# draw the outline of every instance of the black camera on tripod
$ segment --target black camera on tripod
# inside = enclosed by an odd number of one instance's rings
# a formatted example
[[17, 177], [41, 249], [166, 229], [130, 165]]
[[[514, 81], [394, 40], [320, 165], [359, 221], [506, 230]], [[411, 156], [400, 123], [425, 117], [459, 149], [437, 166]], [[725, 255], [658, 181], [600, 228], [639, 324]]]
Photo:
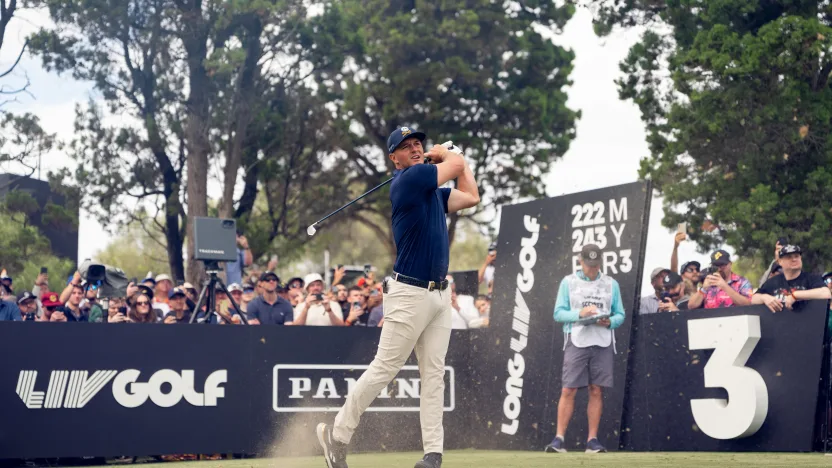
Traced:
[[[203, 262], [208, 276], [199, 295], [194, 312], [191, 317], [191, 324], [196, 320], [202, 309], [203, 305], [206, 306], [204, 318], [204, 322], [209, 323], [214, 314], [222, 316], [218, 311], [216, 301], [216, 292], [218, 288], [226, 294], [232, 307], [243, 323], [248, 324], [248, 320], [242, 312], [223, 282], [217, 275], [220, 271], [219, 262], [233, 262], [238, 261], [236, 220], [230, 219], [194, 217], [194, 258]], [[221, 317], [228, 322], [230, 317]]]

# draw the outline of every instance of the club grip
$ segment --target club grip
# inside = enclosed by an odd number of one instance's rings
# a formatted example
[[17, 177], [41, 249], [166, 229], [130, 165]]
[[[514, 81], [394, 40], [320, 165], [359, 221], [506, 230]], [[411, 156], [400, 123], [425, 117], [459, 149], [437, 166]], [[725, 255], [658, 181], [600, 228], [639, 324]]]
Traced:
[[452, 152], [458, 154], [462, 154], [462, 150], [458, 147], [454, 145], [452, 141], [448, 141], [440, 145], [447, 148]]

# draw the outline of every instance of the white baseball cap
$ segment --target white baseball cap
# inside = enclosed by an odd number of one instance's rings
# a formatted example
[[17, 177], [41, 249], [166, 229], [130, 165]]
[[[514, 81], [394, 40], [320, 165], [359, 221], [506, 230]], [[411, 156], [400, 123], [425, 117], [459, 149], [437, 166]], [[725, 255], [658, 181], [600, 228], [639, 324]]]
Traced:
[[240, 291], [238, 292], [243, 292], [243, 288], [237, 283], [232, 283], [232, 284], [227, 287], [229, 288], [227, 288], [229, 292]]
[[163, 281], [163, 280], [172, 281], [169, 275], [165, 274], [160, 274], [156, 276], [155, 281], [157, 283]]
[[308, 288], [309, 286], [312, 282], [319, 281], [323, 282], [323, 279], [321, 275], [317, 273], [312, 273], [305, 276], [304, 279], [305, 288], [309, 289]]

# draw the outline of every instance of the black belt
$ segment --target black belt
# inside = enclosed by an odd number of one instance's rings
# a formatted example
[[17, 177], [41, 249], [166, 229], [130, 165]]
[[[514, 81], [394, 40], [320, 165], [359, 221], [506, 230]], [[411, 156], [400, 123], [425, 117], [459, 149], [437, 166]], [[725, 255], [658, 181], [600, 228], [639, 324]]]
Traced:
[[443, 291], [447, 288], [449, 284], [448, 280], [443, 280], [439, 282], [431, 281], [426, 281], [410, 277], [394, 272], [392, 277], [395, 281], [414, 286], [427, 289], [430, 291], [437, 290]]

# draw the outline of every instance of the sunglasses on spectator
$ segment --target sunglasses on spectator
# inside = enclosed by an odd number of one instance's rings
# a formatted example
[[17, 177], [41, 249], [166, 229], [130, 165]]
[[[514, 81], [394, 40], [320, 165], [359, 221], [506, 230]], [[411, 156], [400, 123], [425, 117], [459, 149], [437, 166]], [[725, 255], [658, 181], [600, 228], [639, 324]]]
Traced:
[[828, 277], [830, 278], [825, 279], [825, 282], [827, 285], [832, 284], [832, 277]]
[[136, 304], [138, 306], [149, 306], [150, 304], [150, 302], [148, 301], [137, 301]]
[[685, 270], [686, 273], [698, 273], [699, 271], [699, 269], [695, 267], [690, 267]]

